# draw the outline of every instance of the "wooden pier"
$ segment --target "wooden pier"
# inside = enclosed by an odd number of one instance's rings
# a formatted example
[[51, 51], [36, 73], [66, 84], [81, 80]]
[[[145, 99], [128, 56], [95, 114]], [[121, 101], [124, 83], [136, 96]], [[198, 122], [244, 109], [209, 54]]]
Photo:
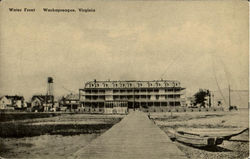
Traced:
[[179, 150], [173, 142], [169, 139], [167, 135], [148, 118], [146, 113], [135, 111], [126, 116], [122, 121], [115, 125], [110, 129], [100, 136], [84, 147], [80, 149], [71, 156], [73, 158], [96, 159], [164, 159], [186, 159], [185, 154]]

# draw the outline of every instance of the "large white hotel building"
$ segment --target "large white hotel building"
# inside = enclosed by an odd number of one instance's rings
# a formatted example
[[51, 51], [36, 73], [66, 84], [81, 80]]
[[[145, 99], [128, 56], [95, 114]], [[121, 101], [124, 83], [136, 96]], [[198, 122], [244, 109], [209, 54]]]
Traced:
[[99, 81], [93, 80], [95, 81], [90, 81], [86, 83], [84, 89], [79, 89], [80, 105], [85, 108], [96, 108], [100, 111], [106, 108], [123, 107], [137, 109], [141, 108], [142, 109], [147, 109], [151, 107], [172, 107], [185, 106], [185, 88], [181, 87], [180, 81], [168, 80], [142, 81]]

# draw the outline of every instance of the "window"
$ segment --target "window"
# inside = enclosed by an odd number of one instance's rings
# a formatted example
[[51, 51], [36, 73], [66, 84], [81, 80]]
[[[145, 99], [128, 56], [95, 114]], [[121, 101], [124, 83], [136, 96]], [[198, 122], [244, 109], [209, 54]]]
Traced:
[[154, 89], [154, 92], [159, 92], [159, 89]]

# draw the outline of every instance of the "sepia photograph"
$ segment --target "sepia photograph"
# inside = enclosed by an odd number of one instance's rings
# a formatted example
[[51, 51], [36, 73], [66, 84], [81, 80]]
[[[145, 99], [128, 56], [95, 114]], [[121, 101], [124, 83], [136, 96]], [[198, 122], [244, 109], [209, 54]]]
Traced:
[[249, 2], [245, 0], [205, 0], [88, 0], [0, 0], [0, 155], [0, 159], [59, 159], [63, 158], [68, 159], [247, 159], [249, 155]]

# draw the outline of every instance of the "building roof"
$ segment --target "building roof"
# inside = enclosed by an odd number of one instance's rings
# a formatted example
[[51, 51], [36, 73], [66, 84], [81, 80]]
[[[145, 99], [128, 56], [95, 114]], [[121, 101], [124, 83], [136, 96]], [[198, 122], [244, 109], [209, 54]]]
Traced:
[[35, 99], [37, 99], [41, 101], [41, 102], [45, 102], [45, 101], [49, 102], [53, 102], [51, 101], [55, 98], [54, 97], [53, 95], [35, 95], [33, 96], [32, 97], [32, 101]]
[[70, 94], [66, 96], [65, 99], [66, 100], [79, 100], [79, 94]]
[[3, 99], [1, 98], [5, 97], [10, 100], [24, 100], [24, 97], [23, 96], [13, 95], [15, 96], [8, 95], [4, 95], [6, 96], [2, 96], [0, 99]]
[[175, 80], [163, 80], [145, 81], [137, 81], [133, 80], [129, 81], [99, 81], [93, 80], [95, 81], [90, 81], [85, 84], [85, 88], [148, 88], [152, 87], [153, 88], [158, 87], [156, 88], [167, 87], [180, 87], [180, 82]]

